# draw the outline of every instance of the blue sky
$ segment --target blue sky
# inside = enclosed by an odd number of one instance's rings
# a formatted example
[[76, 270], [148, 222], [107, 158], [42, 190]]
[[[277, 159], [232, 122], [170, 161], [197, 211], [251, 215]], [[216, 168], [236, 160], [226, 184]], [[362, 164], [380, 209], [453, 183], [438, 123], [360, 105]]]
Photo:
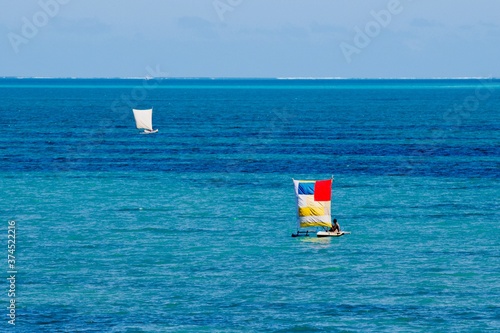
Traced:
[[50, 0], [24, 1], [0, 0], [0, 76], [57, 77], [134, 77], [157, 76], [180, 77], [345, 77], [349, 78], [400, 77], [500, 77], [500, 0], [140, 0]]

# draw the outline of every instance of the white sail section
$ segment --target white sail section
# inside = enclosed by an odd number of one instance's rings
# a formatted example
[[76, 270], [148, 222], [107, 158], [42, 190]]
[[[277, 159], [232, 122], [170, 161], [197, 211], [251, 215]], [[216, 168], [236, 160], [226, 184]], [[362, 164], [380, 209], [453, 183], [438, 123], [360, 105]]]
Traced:
[[139, 129], [145, 129], [151, 131], [153, 130], [152, 123], [152, 113], [153, 109], [144, 109], [146, 110], [133, 109], [133, 112], [136, 123], [136, 127]]

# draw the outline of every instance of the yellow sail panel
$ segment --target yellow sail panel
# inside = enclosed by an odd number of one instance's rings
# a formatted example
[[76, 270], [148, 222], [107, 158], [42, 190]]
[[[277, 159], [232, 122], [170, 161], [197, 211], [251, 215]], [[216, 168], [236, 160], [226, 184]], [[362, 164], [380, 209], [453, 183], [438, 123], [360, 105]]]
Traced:
[[301, 228], [314, 227], [324, 227], [331, 228], [332, 225], [331, 222], [301, 222], [300, 225]]
[[299, 207], [299, 215], [300, 217], [309, 216], [320, 216], [325, 215], [325, 211], [324, 207]]
[[297, 201], [297, 223], [299, 228], [310, 227], [331, 227], [331, 187], [332, 179], [328, 180], [294, 180], [294, 184]]
[[298, 220], [301, 227], [303, 227], [303, 225], [312, 226], [331, 226], [331, 216], [329, 215], [324, 215], [320, 216], [299, 216]]

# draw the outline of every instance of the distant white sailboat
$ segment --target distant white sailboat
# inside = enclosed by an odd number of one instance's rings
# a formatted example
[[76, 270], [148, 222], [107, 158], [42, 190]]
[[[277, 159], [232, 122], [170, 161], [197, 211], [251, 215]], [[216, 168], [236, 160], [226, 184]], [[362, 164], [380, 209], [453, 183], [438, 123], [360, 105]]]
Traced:
[[133, 109], [133, 112], [136, 124], [137, 129], [145, 130], [140, 134], [148, 134], [157, 133], [159, 129], [153, 129], [152, 122], [152, 115], [153, 109]]
[[[292, 237], [305, 236], [309, 236], [315, 233], [317, 237], [338, 237], [351, 232], [340, 231], [332, 231], [331, 206], [331, 189], [333, 180], [333, 176], [332, 179], [324, 180], [297, 180], [293, 179], [297, 203], [297, 233], [291, 235]], [[316, 230], [303, 230], [310, 227], [316, 227]], [[318, 227], [323, 229], [318, 231]]]

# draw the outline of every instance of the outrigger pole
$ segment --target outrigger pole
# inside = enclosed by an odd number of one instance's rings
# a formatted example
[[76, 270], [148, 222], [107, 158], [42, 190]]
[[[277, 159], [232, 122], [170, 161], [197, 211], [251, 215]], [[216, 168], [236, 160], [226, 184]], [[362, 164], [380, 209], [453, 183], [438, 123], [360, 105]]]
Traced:
[[317, 232], [315, 231], [308, 231], [310, 230], [303, 231], [297, 230], [297, 233], [296, 234], [292, 233], [292, 237], [308, 236], [306, 237], [310, 236], [309, 234], [310, 232], [313, 233]]

